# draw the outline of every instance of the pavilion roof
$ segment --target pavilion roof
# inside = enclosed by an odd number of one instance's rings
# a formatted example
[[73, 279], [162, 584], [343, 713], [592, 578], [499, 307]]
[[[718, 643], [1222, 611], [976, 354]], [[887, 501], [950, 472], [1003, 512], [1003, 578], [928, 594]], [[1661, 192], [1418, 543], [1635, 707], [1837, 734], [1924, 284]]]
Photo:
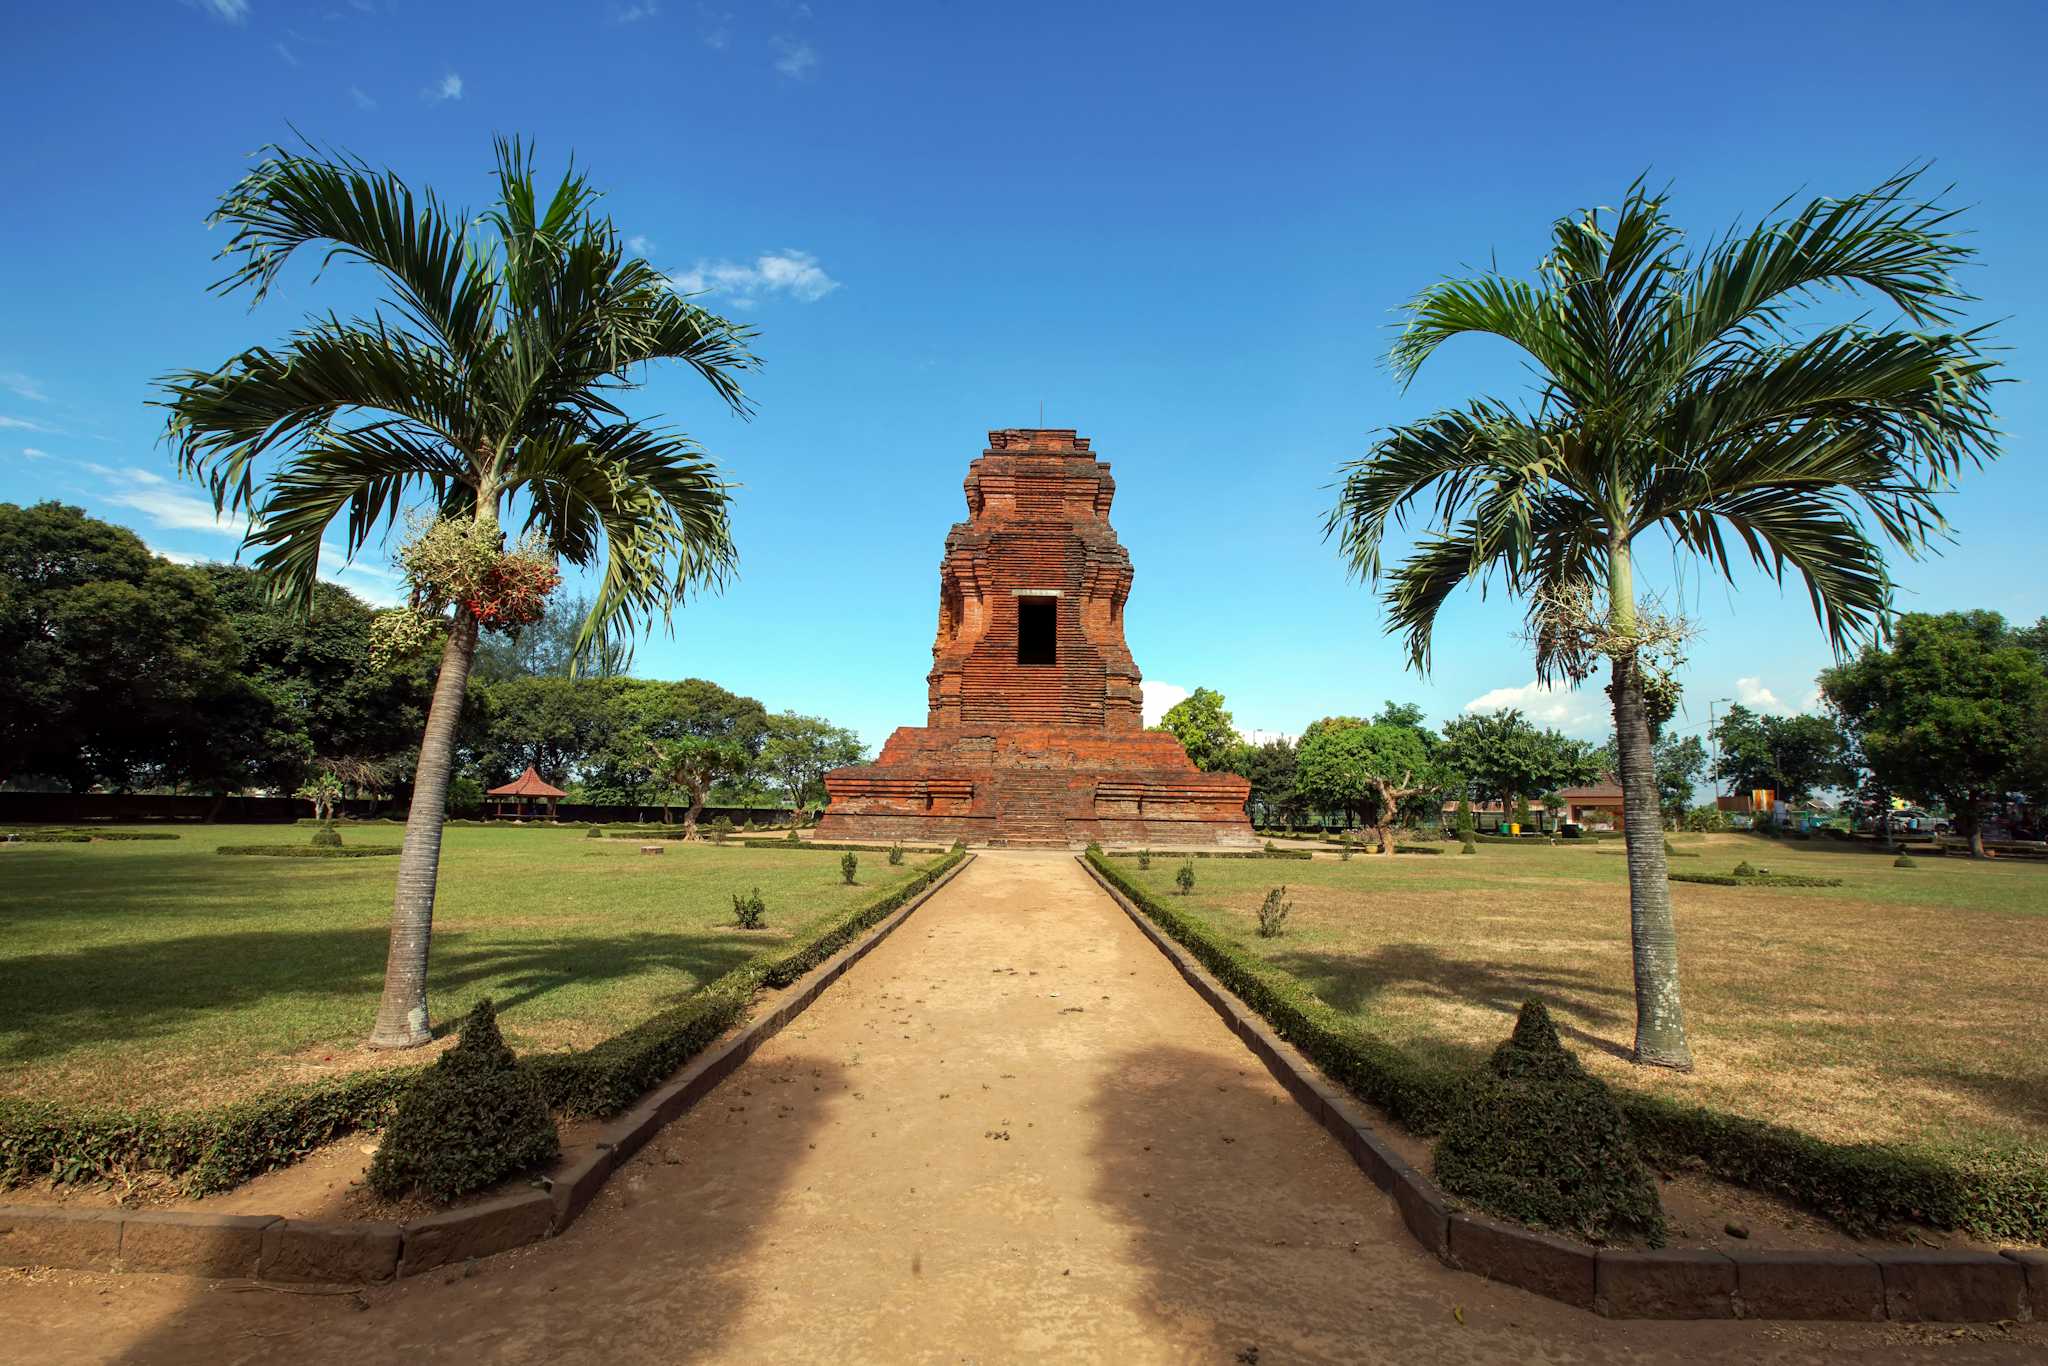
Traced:
[[492, 797], [509, 796], [562, 798], [568, 796], [566, 792], [549, 784], [539, 776], [534, 766], [530, 764], [519, 778], [508, 784], [490, 789], [486, 795]]

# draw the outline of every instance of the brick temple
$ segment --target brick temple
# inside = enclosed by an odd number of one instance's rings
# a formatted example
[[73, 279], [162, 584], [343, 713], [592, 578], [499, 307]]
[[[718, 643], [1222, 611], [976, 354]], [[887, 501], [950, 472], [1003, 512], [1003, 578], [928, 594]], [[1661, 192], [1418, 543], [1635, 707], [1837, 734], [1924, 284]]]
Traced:
[[970, 466], [964, 485], [969, 519], [954, 525], [944, 544], [927, 726], [898, 728], [873, 764], [835, 770], [824, 779], [830, 800], [819, 827], [821, 837], [1048, 845], [1079, 843], [1253, 844], [1244, 806], [1250, 785], [1236, 774], [1199, 772], [1173, 735], [1142, 729], [1141, 676], [1124, 639], [1124, 610], [1134, 576], [1129, 558], [1108, 522], [1115, 481], [1085, 440], [1069, 429], [1010, 429], [990, 432], [988, 448]]

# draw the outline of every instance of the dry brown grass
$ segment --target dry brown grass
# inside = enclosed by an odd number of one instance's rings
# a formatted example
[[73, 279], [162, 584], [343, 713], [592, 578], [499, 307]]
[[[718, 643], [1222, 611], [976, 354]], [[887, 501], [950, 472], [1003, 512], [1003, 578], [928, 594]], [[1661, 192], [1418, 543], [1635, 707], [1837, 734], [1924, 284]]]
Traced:
[[[1674, 860], [1674, 869], [1727, 872], [1741, 859], [1779, 871], [1843, 878], [1840, 889], [1754, 889], [1675, 884], [1684, 997], [1698, 1069], [1686, 1076], [1629, 1064], [1634, 1019], [1625, 873], [1621, 859], [1590, 845], [1481, 846], [1479, 853], [1292, 863], [1205, 860], [1188, 907], [1373, 1030], [1421, 1054], [1474, 1062], [1506, 1034], [1523, 999], [1542, 998], [1590, 1068], [1616, 1086], [1784, 1124], [1828, 1140], [1906, 1142], [1965, 1149], [2019, 1145], [2048, 1154], [2048, 864], [1922, 859], [1919, 869], [1895, 870], [1886, 856], [1720, 835], [1678, 843], [1701, 858]], [[1285, 881], [1297, 908], [1283, 939], [1256, 938], [1256, 909], [1269, 887]], [[1131, 860], [1125, 871], [1169, 896], [1172, 868], [1139, 873]]]

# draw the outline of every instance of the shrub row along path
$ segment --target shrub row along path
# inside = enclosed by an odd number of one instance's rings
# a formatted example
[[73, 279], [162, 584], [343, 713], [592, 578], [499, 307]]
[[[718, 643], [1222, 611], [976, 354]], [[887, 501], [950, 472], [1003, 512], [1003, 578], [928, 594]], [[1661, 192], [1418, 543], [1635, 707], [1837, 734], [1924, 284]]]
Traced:
[[1951, 1361], [2007, 1359], [2011, 1342], [1933, 1341], [1947, 1332], [1854, 1325], [1613, 1323], [1443, 1268], [1414, 1245], [1385, 1201], [1066, 854], [986, 853], [716, 1091], [627, 1165], [564, 1237], [486, 1261], [349, 1296], [297, 1295], [161, 1278], [49, 1273], [0, 1281], [12, 1360], [412, 1362], [934, 1361], [1432, 1361], [1836, 1360], [1838, 1352]]

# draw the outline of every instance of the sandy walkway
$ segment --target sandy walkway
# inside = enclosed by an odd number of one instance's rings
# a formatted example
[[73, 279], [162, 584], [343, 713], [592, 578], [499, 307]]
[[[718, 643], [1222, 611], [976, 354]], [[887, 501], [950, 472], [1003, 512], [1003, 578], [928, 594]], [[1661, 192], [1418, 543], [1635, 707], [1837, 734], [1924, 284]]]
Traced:
[[712, 1096], [631, 1163], [564, 1238], [476, 1265], [473, 1276], [435, 1274], [353, 1299], [232, 1290], [172, 1279], [51, 1273], [40, 1282], [0, 1278], [1, 1360], [382, 1362], [965, 1361], [1555, 1361], [1872, 1359], [2004, 1361], [2041, 1348], [2041, 1337], [1876, 1326], [1611, 1323], [1443, 1269], [1415, 1248], [1390, 1208], [1065, 854], [987, 853]]

